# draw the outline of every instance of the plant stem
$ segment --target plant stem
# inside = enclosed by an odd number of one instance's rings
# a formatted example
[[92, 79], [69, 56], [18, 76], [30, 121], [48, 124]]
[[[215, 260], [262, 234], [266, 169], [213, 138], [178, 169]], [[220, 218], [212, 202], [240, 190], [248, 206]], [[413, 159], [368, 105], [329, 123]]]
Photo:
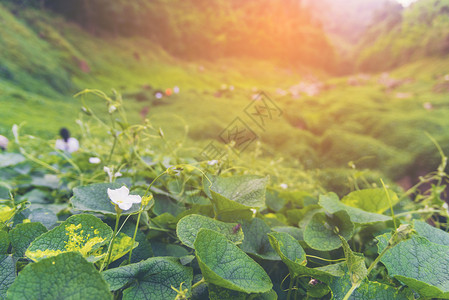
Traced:
[[287, 300], [290, 300], [292, 288], [293, 288], [293, 283], [295, 279], [295, 278], [292, 277], [291, 272], [290, 275], [290, 280], [288, 292], [287, 296]]
[[[369, 274], [372, 270], [377, 264], [385, 253], [390, 249], [393, 248], [389, 245], [388, 244], [385, 248], [371, 264], [367, 270], [367, 277]], [[343, 299], [344, 300], [348, 300], [349, 298], [355, 290], [356, 289], [360, 286], [360, 282], [356, 284], [354, 284], [352, 285], [350, 290], [348, 291]]]
[[[115, 239], [117, 233], [119, 222], [121, 211], [117, 206], [116, 204], [116, 209], [117, 213], [116, 218], [116, 222], [114, 230], [111, 241], [108, 248], [108, 255], [106, 260], [104, 261], [103, 262], [101, 269], [100, 267], [100, 272], [105, 268], [107, 269], [110, 262], [111, 257], [113, 248], [113, 243]], [[105, 263], [106, 261], [106, 265], [105, 267]]]
[[135, 228], [133, 237], [131, 245], [131, 249], [129, 254], [128, 263], [129, 265], [131, 262], [132, 253], [134, 246], [134, 244], [138, 229], [142, 212], [143, 212], [143, 202], [142, 200], [140, 207], [138, 216], [137, 221]]
[[192, 285], [191, 290], [195, 289], [196, 288], [200, 285], [205, 282], [205, 280], [203, 277], [201, 280]]
[[360, 285], [358, 284], [353, 284], [350, 289], [347, 293], [343, 299], [344, 300], [348, 300], [349, 298], [357, 287]]

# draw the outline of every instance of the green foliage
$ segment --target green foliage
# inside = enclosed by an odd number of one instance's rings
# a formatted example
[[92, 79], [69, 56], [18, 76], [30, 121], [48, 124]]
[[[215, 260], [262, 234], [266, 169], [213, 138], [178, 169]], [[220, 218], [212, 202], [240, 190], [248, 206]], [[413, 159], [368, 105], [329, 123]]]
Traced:
[[35, 261], [50, 257], [66, 252], [79, 252], [86, 258], [94, 261], [98, 260], [100, 255], [95, 252], [112, 238], [112, 231], [110, 227], [105, 224], [99, 219], [92, 215], [82, 214], [84, 215], [73, 215], [60, 225], [48, 232], [41, 235], [34, 240], [28, 248], [25, 253], [27, 257]]
[[270, 291], [272, 287], [271, 280], [261, 266], [254, 261], [241, 250], [220, 233], [207, 229], [201, 229], [198, 234], [194, 244], [196, 256], [204, 278], [208, 282], [226, 288], [237, 291], [249, 293], [262, 293]]
[[326, 195], [321, 195], [319, 201], [319, 205], [323, 207], [326, 211], [332, 214], [336, 213], [339, 211], [343, 210], [347, 212], [352, 222], [360, 224], [370, 224], [378, 222], [384, 222], [392, 219], [389, 217], [384, 215], [367, 212], [361, 209], [346, 205], [339, 201], [338, 197], [335, 193], [331, 193]]
[[183, 283], [184, 288], [190, 289], [193, 277], [193, 273], [191, 267], [186, 267], [180, 264], [177, 259], [169, 258], [155, 257], [138, 263], [116, 268], [103, 272], [103, 276], [108, 283], [112, 291], [123, 290], [123, 299], [156, 299], [160, 300], [169, 299], [174, 299], [177, 294], [171, 287], [178, 288]]
[[229, 240], [236, 244], [241, 244], [244, 238], [244, 234], [240, 226], [236, 223], [226, 223], [203, 216], [194, 214], [183, 217], [179, 222], [178, 220], [176, 231], [178, 237], [181, 242], [185, 245], [191, 248], [194, 248], [194, 243], [198, 233], [200, 229], [205, 228], [219, 232], [226, 236]]
[[5, 299], [8, 288], [12, 285], [16, 278], [16, 262], [14, 258], [10, 255], [0, 255], [0, 298]]
[[26, 266], [8, 290], [7, 295], [7, 299], [33, 298], [42, 299], [59, 299], [63, 298], [72, 299], [112, 299], [108, 286], [101, 275], [92, 264], [88, 262], [78, 253], [68, 252], [70, 253], [62, 253], [54, 257], [44, 259], [36, 263]]
[[47, 229], [42, 224], [37, 222], [33, 223], [25, 223], [19, 224], [9, 232], [9, 239], [11, 240], [11, 244], [14, 252], [13, 252], [15, 257], [24, 257], [26, 251], [31, 243], [38, 237], [43, 234], [47, 232]]
[[[73, 192], [74, 196], [71, 198], [71, 202], [75, 210], [85, 211], [90, 212], [94, 212], [106, 214], [111, 214], [115, 215], [116, 213], [115, 207], [109, 198], [107, 194], [107, 189], [115, 189], [119, 188], [123, 186], [123, 184], [115, 183], [100, 183], [86, 186], [82, 186], [75, 188]], [[134, 213], [139, 210], [140, 204], [133, 204], [130, 210], [124, 211], [123, 214], [127, 214]], [[92, 199], [96, 199], [96, 201], [92, 201]]]

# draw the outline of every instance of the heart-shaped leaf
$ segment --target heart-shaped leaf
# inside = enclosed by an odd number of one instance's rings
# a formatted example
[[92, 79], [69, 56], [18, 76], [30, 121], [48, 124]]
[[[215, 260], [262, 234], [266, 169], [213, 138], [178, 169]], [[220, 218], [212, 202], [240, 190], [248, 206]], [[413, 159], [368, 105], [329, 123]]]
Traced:
[[223, 235], [215, 231], [207, 229], [201, 229], [198, 234], [194, 244], [197, 259], [202, 272], [203, 276], [207, 282], [232, 290], [248, 293], [264, 293], [270, 291], [272, 287], [271, 281], [264, 269]]
[[190, 289], [193, 278], [193, 273], [192, 268], [181, 265], [177, 259], [169, 257], [154, 257], [141, 262], [105, 271], [102, 273], [104, 277], [109, 284], [111, 290], [115, 291], [126, 286], [123, 292], [123, 300], [132, 299], [151, 299], [157, 300], [174, 299], [178, 293], [172, 289], [172, 287], [178, 289], [183, 282], [182, 288]]
[[238, 210], [242, 210], [252, 208], [257, 208], [265, 206], [265, 192], [269, 177], [262, 177], [251, 175], [242, 175], [244, 176], [222, 177], [216, 177], [212, 178], [212, 184], [210, 187], [206, 184], [209, 182], [205, 179], [205, 191], [211, 199], [218, 214]]
[[[112, 203], [107, 193], [107, 188], [113, 189], [117, 189], [123, 186], [123, 184], [117, 183], [101, 183], [97, 184], [92, 184], [90, 185], [77, 187], [73, 189], [73, 196], [70, 200], [75, 210], [94, 212], [105, 214], [116, 214], [115, 207]], [[140, 204], [134, 203], [130, 209], [122, 212], [123, 215], [125, 215], [136, 212], [140, 209]], [[153, 201], [150, 203], [154, 203]]]
[[100, 299], [111, 300], [112, 296], [105, 281], [99, 272], [95, 268], [92, 263], [87, 262], [79, 253], [72, 252], [62, 253], [54, 257], [43, 259], [36, 263], [32, 263], [28, 265], [20, 272], [18, 277], [7, 291], [7, 299], [44, 299], [48, 300], [71, 299]]
[[23, 223], [18, 225], [9, 232], [10, 241], [14, 250], [14, 256], [18, 257], [22, 257], [25, 255], [25, 251], [34, 240], [41, 235], [47, 232], [47, 229], [42, 224], [38, 223]]
[[292, 274], [293, 277], [304, 275], [308, 275], [315, 278], [325, 281], [329, 279], [329, 277], [336, 276], [340, 276], [344, 275], [343, 269], [343, 264], [335, 264], [317, 268], [310, 268], [306, 267], [307, 261], [305, 252], [297, 240], [288, 234], [281, 232], [273, 232], [268, 235], [270, 243], [287, 266]]
[[48, 232], [43, 234], [33, 241], [25, 253], [27, 257], [35, 261], [48, 257], [54, 256], [64, 252], [79, 252], [85, 257], [91, 256], [98, 249], [109, 241], [112, 236], [112, 229], [95, 216], [86, 214], [70, 216], [65, 222]]
[[250, 221], [246, 221], [242, 222], [243, 231], [245, 238], [242, 243], [240, 247], [245, 252], [256, 256], [263, 259], [270, 260], [280, 260], [280, 258], [270, 244], [267, 234], [271, 232], [271, 228], [262, 220], [258, 218], [254, 218], [254, 219]]
[[[386, 252], [381, 261], [386, 267], [390, 276], [394, 277], [424, 297], [449, 299], [449, 274], [446, 269], [449, 264], [449, 247], [433, 243], [423, 237], [414, 234], [410, 239], [401, 242]], [[378, 254], [387, 247], [391, 234], [384, 234], [375, 238], [378, 240]]]
[[[348, 300], [370, 300], [374, 299], [397, 300], [403, 300], [414, 299], [413, 294], [410, 290], [406, 289], [400, 290], [398, 288], [377, 282], [375, 282], [364, 280], [356, 290], [351, 295]], [[333, 277], [330, 282], [329, 285], [333, 295], [333, 299], [343, 299], [346, 294], [350, 289], [352, 285], [350, 278], [350, 274], [346, 273], [343, 277]]]
[[326, 195], [321, 195], [319, 198], [319, 205], [325, 209], [328, 212], [332, 214], [342, 210], [346, 211], [350, 217], [350, 218], [353, 223], [364, 224], [370, 224], [378, 222], [382, 222], [391, 220], [391, 217], [384, 215], [368, 212], [361, 209], [349, 206], [341, 202], [338, 197], [335, 193], [330, 193]]
[[307, 225], [304, 232], [304, 241], [313, 249], [324, 251], [329, 251], [341, 247], [341, 243], [339, 235], [343, 236], [347, 240], [351, 238], [353, 233], [354, 227], [347, 212], [343, 210], [330, 215], [325, 213], [316, 213]]
[[219, 232], [223, 234], [231, 241], [236, 244], [240, 244], [243, 240], [244, 237], [243, 232], [238, 223], [227, 223], [212, 219], [212, 218], [194, 214], [185, 217], [180, 220], [177, 225], [177, 235], [181, 242], [190, 248], [194, 248], [194, 242], [196, 238], [198, 232], [201, 228], [205, 228]]
[[341, 202], [349, 206], [362, 209], [363, 210], [369, 212], [381, 214], [391, 207], [398, 203], [399, 199], [395, 192], [387, 189], [388, 195], [383, 188], [374, 188], [372, 189], [366, 189], [354, 191], [342, 198]]
[[0, 255], [0, 299], [6, 299], [6, 294], [8, 289], [12, 284], [16, 278], [16, 262], [14, 258], [12, 256], [8, 255]]

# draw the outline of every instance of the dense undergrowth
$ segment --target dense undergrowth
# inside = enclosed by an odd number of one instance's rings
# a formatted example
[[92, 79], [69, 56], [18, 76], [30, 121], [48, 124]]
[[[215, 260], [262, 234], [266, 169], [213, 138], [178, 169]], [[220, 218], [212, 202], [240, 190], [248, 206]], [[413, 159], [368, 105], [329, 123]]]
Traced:
[[[291, 173], [282, 163], [258, 158], [258, 151], [245, 153], [241, 162], [231, 149], [220, 160], [198, 161], [186, 151], [182, 144], [168, 140], [160, 129], [155, 128], [148, 119], [144, 124], [129, 124], [120, 95], [110, 97], [97, 90], [82, 92], [79, 97], [92, 93], [106, 103], [111, 119], [102, 120], [83, 100], [86, 113], [79, 122], [83, 130], [83, 145], [79, 152], [72, 155], [53, 148], [53, 143], [26, 135], [20, 127], [14, 126], [14, 151], [0, 154], [1, 179], [0, 232], [1, 297], [9, 299], [60, 299], [70, 296], [74, 299], [140, 299], [374, 299], [447, 298], [449, 293], [444, 272], [438, 269], [449, 259], [449, 234], [445, 233], [447, 210], [441, 197], [444, 189], [446, 158], [441, 151], [441, 162], [436, 171], [423, 176], [419, 184], [406, 192], [396, 191], [377, 179], [377, 188], [359, 189], [367, 179], [360, 172], [352, 181], [354, 191], [342, 197], [324, 188], [307, 174]], [[141, 202], [125, 209], [111, 202], [114, 198], [109, 191], [128, 186], [131, 195], [141, 195]], [[108, 140], [92, 134], [97, 126], [109, 134]], [[121, 199], [126, 202], [128, 192]]]
[[[185, 61], [172, 57], [157, 44], [139, 37], [95, 36], [49, 12], [28, 8], [18, 10], [7, 0], [0, 7], [0, 71], [0, 133], [12, 140], [7, 152], [0, 153], [0, 298], [77, 299], [301, 299], [414, 299], [449, 298], [445, 267], [449, 259], [445, 198], [446, 156], [449, 151], [447, 93], [448, 89], [447, 58], [412, 54], [420, 60], [383, 74], [362, 74], [337, 78], [310, 68], [281, 68], [272, 63], [231, 58]], [[223, 136], [237, 117], [244, 121], [258, 137], [243, 152], [234, 141], [223, 143]], [[70, 128], [82, 148], [72, 155], [53, 148], [57, 131], [63, 126]], [[247, 111], [259, 94], [277, 109], [277, 117], [265, 119], [262, 127]], [[107, 191], [127, 186], [131, 195], [141, 195], [142, 202], [125, 211], [112, 203]], [[199, 158], [211, 141], [224, 155]], [[178, 86], [181, 92], [158, 100], [154, 93]]]

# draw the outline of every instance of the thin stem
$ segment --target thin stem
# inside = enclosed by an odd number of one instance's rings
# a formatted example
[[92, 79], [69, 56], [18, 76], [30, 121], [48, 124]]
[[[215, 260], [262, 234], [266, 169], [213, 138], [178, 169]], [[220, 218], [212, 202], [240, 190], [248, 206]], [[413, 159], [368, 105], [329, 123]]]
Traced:
[[292, 288], [293, 288], [293, 283], [295, 279], [295, 277], [294, 279], [291, 275], [290, 278], [290, 280], [288, 292], [287, 296], [287, 300], [290, 300]]
[[129, 254], [128, 263], [129, 265], [131, 262], [132, 252], [134, 247], [134, 243], [136, 238], [137, 233], [140, 221], [141, 215], [143, 211], [143, 201], [141, 201], [141, 203], [137, 220], [131, 245], [131, 249]]
[[205, 282], [205, 280], [203, 277], [201, 280], [192, 285], [191, 290], [195, 289], [196, 288], [200, 285]]
[[400, 217], [417, 213], [418, 214], [432, 213], [445, 212], [442, 210], [436, 210], [432, 209], [428, 210], [422, 209], [423, 210], [419, 210], [404, 212], [396, 215], [396, 217]]
[[391, 201], [390, 195], [387, 190], [385, 185], [382, 179], [380, 179], [381, 182], [384, 190], [385, 192], [386, 193], [390, 208], [393, 219], [393, 223], [396, 231], [398, 227], [397, 228], [396, 219], [394, 213], [393, 207]]
[[353, 284], [350, 289], [347, 293], [343, 299], [344, 300], [348, 300], [349, 298], [355, 290], [357, 287], [358, 289], [359, 284]]
[[[107, 269], [110, 262], [111, 257], [113, 248], [113, 244], [117, 233], [119, 223], [120, 215], [121, 214], [120, 209], [119, 209], [116, 204], [116, 209], [117, 213], [116, 218], [116, 222], [114, 230], [111, 241], [108, 248], [108, 255], [106, 260], [104, 261], [103, 262], [101, 269], [100, 267], [100, 272], [105, 268]], [[105, 267], [105, 263], [106, 261], [106, 265]]]
[[111, 160], [113, 153], [114, 152], [117, 141], [117, 137], [115, 133], [114, 135], [114, 139], [112, 147], [110, 152], [109, 155], [109, 156], [107, 161], [108, 165]]

